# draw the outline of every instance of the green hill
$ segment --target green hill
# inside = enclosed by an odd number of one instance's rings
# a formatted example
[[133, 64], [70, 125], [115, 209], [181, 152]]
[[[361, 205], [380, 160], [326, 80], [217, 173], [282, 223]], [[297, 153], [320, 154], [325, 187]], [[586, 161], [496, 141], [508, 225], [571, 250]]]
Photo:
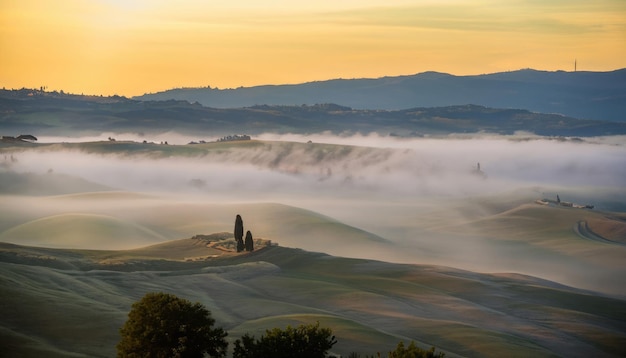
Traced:
[[[2, 281], [0, 300], [0, 338], [5, 352], [13, 356], [112, 356], [118, 337], [117, 331], [123, 322], [132, 302], [151, 290], [169, 292], [202, 303], [213, 312], [218, 324], [229, 331], [231, 341], [244, 332], [259, 334], [266, 328], [317, 321], [334, 329], [339, 342], [332, 350], [345, 356], [352, 351], [371, 354], [393, 348], [399, 340], [414, 340], [424, 347], [435, 346], [453, 356], [568, 356], [582, 354], [596, 356], [618, 356], [624, 353], [626, 301], [601, 296], [549, 282], [522, 276], [481, 274], [435, 266], [393, 264], [370, 260], [348, 259], [281, 247], [270, 247], [250, 253], [225, 256], [200, 262], [170, 261], [173, 269], [163, 270], [163, 259], [134, 254], [130, 251], [108, 252], [40, 249], [0, 244], [0, 277]], [[142, 260], [146, 269], [126, 272], [114, 270], [118, 266], [99, 261], [103, 254], [135, 265]], [[45, 263], [63, 260], [91, 262], [89, 270], [51, 268]], [[47, 257], [36, 264], [26, 259], [20, 263], [18, 257]], [[178, 245], [190, 246], [185, 240], [169, 243], [171, 249]], [[198, 245], [198, 254], [205, 251]]]
[[108, 216], [83, 213], [79, 214], [63, 214], [50, 216], [34, 220], [17, 226], [0, 233], [0, 241], [35, 246], [67, 248], [116, 249], [135, 247], [166, 240], [166, 238], [146, 228], [128, 221]]

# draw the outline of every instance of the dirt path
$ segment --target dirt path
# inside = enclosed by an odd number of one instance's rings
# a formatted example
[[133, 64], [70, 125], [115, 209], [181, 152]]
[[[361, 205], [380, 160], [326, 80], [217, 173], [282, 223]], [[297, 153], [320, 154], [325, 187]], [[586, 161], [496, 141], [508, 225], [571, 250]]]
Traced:
[[589, 227], [587, 221], [581, 220], [575, 225], [574, 230], [580, 237], [590, 240], [603, 243], [617, 245], [626, 246], [626, 244], [619, 242], [610, 240], [603, 237], [593, 232]]

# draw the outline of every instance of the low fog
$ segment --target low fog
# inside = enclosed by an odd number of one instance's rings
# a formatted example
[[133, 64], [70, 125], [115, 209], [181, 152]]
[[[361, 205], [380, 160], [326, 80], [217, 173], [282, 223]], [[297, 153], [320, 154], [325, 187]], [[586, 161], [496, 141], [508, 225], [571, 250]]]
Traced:
[[[285, 194], [306, 197], [357, 195], [408, 198], [426, 196], [457, 196], [490, 194], [530, 187], [624, 187], [626, 183], [626, 137], [601, 138], [571, 141], [525, 137], [489, 136], [474, 138], [422, 139], [397, 139], [375, 135], [343, 137], [319, 134], [310, 136], [292, 135], [268, 135], [258, 136], [264, 140], [292, 142], [270, 143], [260, 146], [211, 151], [201, 157], [169, 156], [157, 157], [131, 153], [89, 154], [79, 151], [30, 151], [12, 154], [15, 159], [11, 164], [5, 156], [5, 167], [19, 173], [55, 173], [75, 176], [120, 190], [229, 195], [232, 199], [243, 193], [245, 199], [254, 200], [260, 195], [263, 201], [275, 195], [280, 198]], [[172, 135], [181, 143], [199, 139]], [[342, 146], [325, 146], [320, 143], [334, 143]], [[162, 149], [154, 146], [147, 149]]]
[[[169, 155], [162, 145], [154, 144], [143, 152], [90, 153], [77, 149], [61, 149], [55, 146], [22, 151], [0, 152], [1, 194], [29, 194], [28, 185], [44, 185], [62, 178], [69, 186], [54, 194], [71, 192], [77, 178], [81, 179], [81, 191], [93, 184], [94, 191], [107, 189], [150, 194], [161, 199], [161, 205], [230, 205], [264, 203], [278, 203], [313, 211], [355, 228], [377, 235], [392, 244], [384, 246], [341, 247], [339, 237], [332, 247], [322, 245], [302, 232], [302, 237], [270, 237], [280, 244], [345, 256], [372, 258], [395, 262], [438, 264], [488, 272], [520, 272], [596, 289], [619, 283], [620, 278], [612, 272], [614, 260], [622, 256], [624, 248], [620, 246], [604, 263], [591, 259], [580, 266], [576, 258], [564, 257], [558, 262], [544, 248], [539, 251], [522, 240], [513, 245], [494, 240], [490, 235], [456, 233], [450, 228], [474, 220], [481, 220], [543, 197], [554, 198], [595, 205], [597, 210], [623, 210], [626, 197], [626, 137], [571, 139], [540, 138], [530, 135], [502, 136], [492, 135], [405, 139], [373, 135], [337, 136], [322, 134], [306, 136], [265, 134], [255, 138], [263, 140], [261, 144], [245, 146], [233, 145], [197, 154]], [[211, 228], [217, 231], [230, 231], [235, 212], [216, 213]], [[281, 233], [270, 228], [273, 223], [259, 223], [251, 210], [247, 222], [257, 223], [257, 235], [261, 237]], [[171, 134], [169, 144], [205, 140], [209, 138], [192, 138]], [[92, 203], [107, 206], [113, 214], [115, 205], [128, 205], [122, 202]], [[117, 134], [115, 139], [144, 140], [130, 135]], [[59, 212], [83, 209], [68, 204], [68, 208], [56, 208]], [[32, 179], [19, 185], [13, 182], [26, 177]], [[275, 225], [282, 225], [281, 220], [286, 218], [275, 218]], [[533, 252], [537, 257], [519, 257]], [[7, 220], [0, 231], [10, 228]], [[147, 138], [158, 143], [166, 140]]]

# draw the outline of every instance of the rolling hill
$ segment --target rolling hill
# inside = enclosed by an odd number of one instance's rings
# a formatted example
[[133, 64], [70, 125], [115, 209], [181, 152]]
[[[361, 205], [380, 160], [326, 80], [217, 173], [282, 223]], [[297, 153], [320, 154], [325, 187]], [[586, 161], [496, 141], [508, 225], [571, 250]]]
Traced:
[[[391, 349], [401, 340], [414, 340], [422, 347], [436, 346], [450, 356], [623, 356], [626, 339], [626, 288], [623, 170], [623, 143], [597, 138], [501, 139], [404, 139], [373, 147], [358, 145], [250, 140], [182, 145], [165, 145], [127, 141], [43, 144], [9, 141], [0, 144], [0, 190], [0, 344], [10, 357], [112, 357], [119, 330], [132, 303], [149, 291], [165, 291], [206, 305], [232, 341], [247, 332], [260, 335], [266, 328], [317, 321], [332, 328], [339, 341], [333, 351], [344, 356], [354, 351], [370, 355]], [[242, 215], [245, 230], [251, 230], [256, 240], [277, 245], [258, 245], [254, 252], [238, 254], [229, 249], [235, 215]], [[557, 193], [565, 200], [597, 206], [592, 210], [536, 202]], [[481, 158], [483, 174], [478, 173], [474, 158]]]
[[66, 213], [37, 219], [17, 226], [5, 231], [0, 234], [0, 241], [29, 245], [48, 247], [105, 249], [106, 248], [134, 247], [167, 240], [164, 237], [146, 228], [128, 221], [110, 216], [79, 213]]
[[[608, 294], [624, 295], [624, 269], [620, 263], [626, 247], [581, 237], [580, 232], [589, 231], [621, 243], [624, 224], [619, 212], [623, 211], [624, 195], [619, 168], [610, 163], [596, 168], [616, 176], [615, 186], [580, 187], [561, 184], [561, 175], [579, 166], [582, 176], [590, 170], [579, 160], [591, 149], [603, 149], [585, 161], [592, 164], [611, 156], [623, 161], [620, 146], [554, 141], [576, 157], [574, 161], [552, 160], [558, 186], [538, 185], [536, 179], [511, 185], [511, 179], [536, 171], [542, 178], [550, 168], [543, 165], [534, 170], [528, 163], [511, 176], [500, 178], [494, 161], [488, 178], [474, 175], [473, 169], [453, 163], [448, 169], [442, 164], [444, 160], [407, 149], [361, 147], [319, 143], [258, 141], [251, 140], [190, 145], [154, 145], [131, 142], [28, 144], [4, 148], [18, 160], [5, 170], [12, 174], [23, 164], [32, 171], [38, 162], [55, 163], [55, 171], [71, 173], [117, 191], [79, 192], [70, 195], [34, 196], [30, 190], [3, 195], [0, 204], [0, 239], [10, 243], [71, 248], [125, 249], [201, 234], [230, 231], [236, 214], [240, 214], [255, 237], [278, 241], [280, 245], [346, 257], [367, 258], [400, 263], [421, 263], [450, 266], [480, 272], [518, 272]], [[563, 198], [572, 198], [596, 205], [596, 210], [545, 207], [534, 203], [544, 192], [560, 192]], [[542, 143], [512, 141], [508, 145], [519, 147], [519, 153], [526, 153]], [[544, 162], [548, 155], [541, 150], [534, 161]], [[512, 161], [505, 159], [498, 166], [506, 167]], [[463, 153], [467, 153], [465, 140], [461, 142]], [[56, 188], [50, 188], [50, 195], [57, 194]], [[7, 177], [19, 181], [21, 175]], [[428, 140], [428, 148], [437, 144]], [[432, 153], [441, 152], [436, 146]]]
[[[554, 356], [588, 355], [617, 356], [624, 354], [626, 301], [600, 296], [547, 281], [518, 275], [482, 274], [436, 266], [393, 264], [370, 260], [348, 259], [281, 247], [269, 247], [249, 253], [191, 262], [146, 255], [151, 249], [127, 251], [94, 251], [56, 250], [0, 244], [1, 310], [0, 337], [5, 353], [26, 357], [43, 355], [57, 357], [105, 357], [113, 355], [118, 333], [132, 302], [151, 291], [166, 291], [201, 303], [211, 310], [219, 325], [228, 330], [231, 341], [246, 332], [258, 334], [271, 327], [319, 321], [322, 325], [331, 327], [339, 342], [332, 351], [345, 355], [354, 351], [368, 354], [393, 348], [398, 341], [414, 340], [424, 347], [435, 346], [452, 356]], [[166, 244], [170, 250], [188, 250], [193, 245], [196, 256], [205, 255], [208, 249], [187, 239]], [[86, 269], [59, 269], [61, 261], [73, 265], [80, 260]], [[128, 262], [135, 270], [120, 270], [120, 262]], [[141, 263], [146, 269], [136, 269]], [[110, 261], [101, 260], [104, 254]]]

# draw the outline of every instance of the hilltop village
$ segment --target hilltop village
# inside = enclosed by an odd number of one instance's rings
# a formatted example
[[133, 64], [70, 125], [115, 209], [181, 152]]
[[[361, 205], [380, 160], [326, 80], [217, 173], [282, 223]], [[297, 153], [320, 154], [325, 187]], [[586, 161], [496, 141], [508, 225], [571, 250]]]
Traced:
[[571, 202], [563, 201], [561, 201], [560, 197], [557, 193], [556, 198], [556, 200], [549, 199], [545, 198], [540, 200], [537, 200], [536, 203], [542, 205], [551, 205], [567, 207], [582, 209], [593, 209], [595, 205], [584, 205]]

